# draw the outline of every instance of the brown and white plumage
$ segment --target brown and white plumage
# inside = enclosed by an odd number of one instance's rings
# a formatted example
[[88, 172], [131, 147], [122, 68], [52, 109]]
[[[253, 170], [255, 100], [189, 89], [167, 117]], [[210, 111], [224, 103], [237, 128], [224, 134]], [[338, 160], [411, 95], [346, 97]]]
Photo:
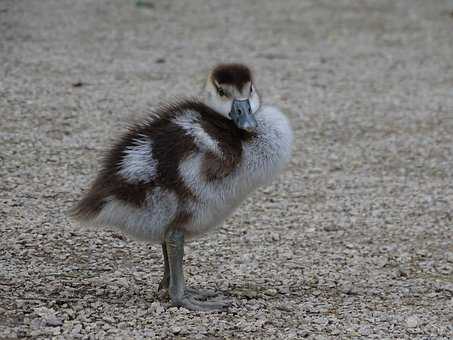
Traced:
[[[254, 91], [250, 70], [242, 65], [219, 65], [210, 73], [205, 91], [205, 101], [187, 100], [162, 107], [148, 120], [132, 127], [111, 150], [105, 159], [101, 170], [91, 188], [73, 210], [73, 216], [82, 222], [116, 227], [137, 238], [165, 245], [167, 234], [177, 229], [187, 238], [201, 235], [225, 220], [254, 189], [271, 181], [284, 167], [291, 155], [292, 133], [288, 121], [278, 109], [268, 106], [260, 106], [258, 94]], [[248, 100], [251, 122], [239, 123], [229, 117], [235, 99], [241, 102]]]

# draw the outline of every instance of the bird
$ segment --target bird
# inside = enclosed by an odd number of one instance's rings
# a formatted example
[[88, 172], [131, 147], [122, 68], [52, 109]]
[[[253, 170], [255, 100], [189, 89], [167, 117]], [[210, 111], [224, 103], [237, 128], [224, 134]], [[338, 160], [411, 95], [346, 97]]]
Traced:
[[116, 228], [136, 239], [160, 245], [163, 253], [164, 273], [158, 288], [168, 294], [171, 305], [194, 311], [209, 312], [226, 310], [230, 305], [229, 301], [208, 300], [213, 294], [198, 291], [185, 285], [183, 269], [184, 245], [189, 241], [217, 229], [242, 203], [257, 188], [267, 185], [281, 173], [291, 159], [293, 136], [291, 125], [285, 114], [275, 106], [261, 104], [261, 99], [255, 87], [255, 78], [250, 68], [243, 63], [217, 64], [210, 70], [201, 94], [187, 99], [179, 99], [161, 104], [142, 120], [131, 125], [109, 150], [102, 162], [99, 173], [83, 196], [71, 210], [71, 216], [82, 224]]

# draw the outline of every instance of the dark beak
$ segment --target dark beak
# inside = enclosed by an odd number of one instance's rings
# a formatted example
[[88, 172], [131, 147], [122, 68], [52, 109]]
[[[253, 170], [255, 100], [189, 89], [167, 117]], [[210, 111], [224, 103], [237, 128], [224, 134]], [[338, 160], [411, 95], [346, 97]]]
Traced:
[[229, 114], [231, 118], [238, 128], [248, 131], [252, 131], [257, 127], [257, 122], [251, 111], [250, 103], [248, 99], [242, 100], [238, 100], [234, 99], [232, 104], [232, 108]]

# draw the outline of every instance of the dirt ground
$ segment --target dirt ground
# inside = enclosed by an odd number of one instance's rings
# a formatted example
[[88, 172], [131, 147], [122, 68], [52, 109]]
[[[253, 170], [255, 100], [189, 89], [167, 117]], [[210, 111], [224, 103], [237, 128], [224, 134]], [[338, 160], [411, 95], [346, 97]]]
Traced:
[[[367, 0], [221, 1], [105, 0], [100, 1], [40, 0], [1, 0], [0, 11], [0, 339], [30, 338], [135, 339], [150, 338], [224, 339], [323, 339], [352, 338], [453, 339], [453, 1]], [[190, 285], [219, 290], [234, 303], [229, 312], [217, 314], [195, 313], [172, 307], [156, 291], [162, 272], [161, 247], [135, 242], [115, 231], [86, 230], [75, 227], [64, 214], [94, 177], [103, 151], [130, 121], [142, 118], [150, 108], [174, 97], [198, 95], [209, 67], [220, 61], [244, 61], [256, 71], [256, 85], [266, 102], [280, 106], [290, 116], [296, 136], [293, 159], [287, 171], [271, 186], [255, 193], [222, 228], [187, 246], [185, 268]]]

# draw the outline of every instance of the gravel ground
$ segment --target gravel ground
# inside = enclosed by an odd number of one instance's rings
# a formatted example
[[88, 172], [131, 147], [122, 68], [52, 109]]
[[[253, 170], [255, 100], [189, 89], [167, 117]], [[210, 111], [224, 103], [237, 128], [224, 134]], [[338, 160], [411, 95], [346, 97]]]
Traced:
[[[28, 338], [151, 338], [226, 339], [248, 338], [295, 339], [358, 338], [453, 339], [453, 1], [365, 0], [313, 1], [234, 1], [230, 2], [145, 0], [140, 7], [134, 1], [4, 0], [0, 1], [0, 339]], [[257, 86], [266, 101], [282, 107], [292, 120], [296, 136], [295, 155], [287, 171], [271, 186], [254, 194], [221, 229], [187, 246], [186, 269], [190, 285], [220, 290], [234, 303], [229, 313], [205, 314], [170, 307], [156, 292], [162, 269], [160, 248], [131, 240], [114, 231], [90, 231], [74, 227], [64, 214], [92, 179], [104, 149], [129, 121], [141, 118], [150, 108], [175, 95], [197, 95], [209, 68], [218, 61], [243, 61], [256, 70]]]

